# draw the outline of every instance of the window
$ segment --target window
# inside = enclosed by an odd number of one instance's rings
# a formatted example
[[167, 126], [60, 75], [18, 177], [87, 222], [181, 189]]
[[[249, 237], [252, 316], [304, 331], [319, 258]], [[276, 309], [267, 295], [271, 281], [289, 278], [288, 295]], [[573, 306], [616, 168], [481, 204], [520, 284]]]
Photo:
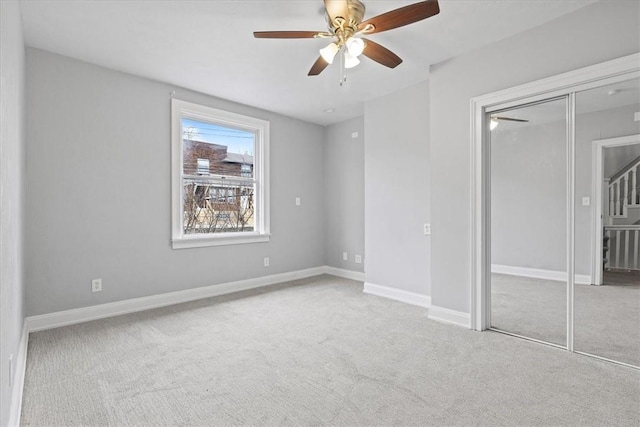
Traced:
[[268, 197], [269, 179], [268, 168], [269, 122], [262, 120], [174, 99], [172, 103], [172, 245], [174, 249], [183, 248], [245, 243], [265, 242], [269, 240], [269, 201]]
[[200, 175], [208, 175], [210, 172], [210, 160], [208, 159], [204, 159], [198, 158], [197, 161], [197, 174]]

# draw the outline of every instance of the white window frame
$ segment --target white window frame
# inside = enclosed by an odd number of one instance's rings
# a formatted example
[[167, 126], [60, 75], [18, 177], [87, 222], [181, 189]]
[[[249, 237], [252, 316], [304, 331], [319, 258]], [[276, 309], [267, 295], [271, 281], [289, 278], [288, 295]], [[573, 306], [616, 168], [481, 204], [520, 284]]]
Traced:
[[[269, 145], [270, 123], [267, 121], [172, 98], [171, 103], [171, 143], [172, 193], [171, 200], [172, 222], [172, 248], [177, 249], [251, 243], [268, 242], [270, 237], [269, 198]], [[254, 177], [256, 185], [255, 194], [254, 232], [228, 232], [217, 234], [213, 233], [192, 235], [186, 235], [183, 231], [183, 140], [182, 118], [188, 118], [247, 131], [255, 134]]]

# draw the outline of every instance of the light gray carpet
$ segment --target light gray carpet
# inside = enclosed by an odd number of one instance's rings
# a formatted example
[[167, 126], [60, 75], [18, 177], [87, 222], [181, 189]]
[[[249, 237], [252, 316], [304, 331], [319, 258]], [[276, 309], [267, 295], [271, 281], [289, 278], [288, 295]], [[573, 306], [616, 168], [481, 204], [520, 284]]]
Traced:
[[637, 426], [640, 421], [640, 371], [494, 332], [476, 332], [427, 320], [424, 309], [362, 293], [362, 283], [322, 276], [283, 285], [35, 333], [30, 336], [22, 418], [23, 425], [304, 425], [420, 425], [448, 426], [453, 425], [520, 426], [530, 425]]
[[[640, 367], [640, 285], [599, 286], [583, 285], [575, 285], [574, 317], [574, 346], [575, 350], [597, 355]], [[562, 282], [498, 274], [492, 274], [492, 310], [491, 322], [494, 327], [521, 335], [566, 346], [566, 283]]]

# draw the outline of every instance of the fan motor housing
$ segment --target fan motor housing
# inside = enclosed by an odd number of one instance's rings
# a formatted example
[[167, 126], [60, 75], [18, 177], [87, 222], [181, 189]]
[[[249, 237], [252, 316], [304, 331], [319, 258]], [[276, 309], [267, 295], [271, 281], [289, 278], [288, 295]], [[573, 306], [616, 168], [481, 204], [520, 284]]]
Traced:
[[366, 8], [362, 2], [358, 0], [348, 0], [349, 16], [349, 26], [357, 27], [361, 23], [364, 18]]

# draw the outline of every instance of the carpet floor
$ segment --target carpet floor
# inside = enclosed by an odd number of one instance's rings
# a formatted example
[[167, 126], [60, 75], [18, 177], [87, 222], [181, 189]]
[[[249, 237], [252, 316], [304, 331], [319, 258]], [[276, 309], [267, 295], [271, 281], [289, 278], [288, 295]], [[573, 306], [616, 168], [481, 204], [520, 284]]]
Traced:
[[564, 425], [589, 426], [637, 426], [640, 422], [640, 371], [494, 332], [476, 332], [427, 320], [424, 309], [362, 293], [362, 284], [326, 275], [285, 284], [30, 334], [21, 425], [32, 426], [109, 425], [206, 426], [246, 425], [381, 426], [393, 425], [446, 426], [461, 425], [514, 426]]
[[[634, 365], [640, 367], [640, 283], [627, 285], [605, 285], [601, 286], [575, 285], [574, 314], [574, 349], [583, 352]], [[498, 329], [561, 345], [566, 347], [566, 283], [562, 282], [492, 273], [492, 289], [491, 324]]]

